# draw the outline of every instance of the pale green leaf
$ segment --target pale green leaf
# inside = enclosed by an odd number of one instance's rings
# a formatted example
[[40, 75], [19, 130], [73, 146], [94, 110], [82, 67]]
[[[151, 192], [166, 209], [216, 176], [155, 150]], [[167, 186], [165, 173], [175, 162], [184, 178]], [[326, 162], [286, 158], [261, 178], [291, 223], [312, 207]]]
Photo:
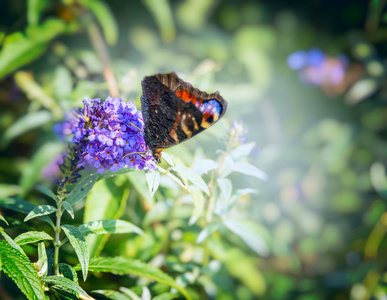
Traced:
[[265, 257], [270, 253], [269, 247], [265, 241], [262, 237], [262, 230], [259, 225], [250, 221], [246, 220], [240, 220], [226, 219], [228, 220], [223, 220], [223, 224], [231, 231], [241, 238], [248, 246], [258, 254]]
[[42, 205], [35, 207], [31, 212], [30, 211], [26, 217], [25, 216], [24, 222], [26, 222], [31, 219], [37, 217], [51, 214], [57, 211], [58, 210], [54, 207], [50, 205]]
[[189, 224], [190, 226], [196, 223], [196, 222], [201, 216], [204, 210], [205, 201], [202, 191], [194, 187], [191, 187], [191, 189], [190, 193], [192, 197], [194, 207], [192, 215], [189, 221]]
[[199, 244], [203, 242], [205, 240], [213, 233], [219, 229], [219, 224], [218, 222], [215, 222], [208, 224], [199, 234], [197, 238], [196, 243]]
[[43, 240], [51, 240], [53, 239], [51, 236], [44, 232], [34, 231], [30, 231], [21, 234], [14, 239], [14, 240], [18, 245], [22, 245], [39, 242]]
[[208, 195], [210, 194], [208, 187], [204, 180], [196, 173], [193, 170], [183, 166], [176, 166], [172, 168], [172, 169], [177, 172], [183, 177], [187, 179], [196, 186], [203, 191]]
[[[166, 284], [177, 289], [188, 299], [192, 299], [185, 289], [178, 285], [174, 280], [174, 279], [157, 268], [137, 260], [128, 259], [123, 257], [100, 257], [98, 258], [94, 258], [90, 260], [89, 269], [90, 272], [107, 272], [120, 275], [130, 274], [138, 276], [142, 276], [155, 281]], [[78, 265], [73, 268], [76, 270], [80, 270], [82, 266]]]
[[243, 144], [234, 149], [230, 154], [233, 160], [237, 160], [242, 158], [246, 158], [251, 152], [255, 146], [256, 144], [253, 142], [249, 143]]
[[57, 201], [57, 196], [48, 188], [40, 184], [37, 184], [35, 188], [42, 193], [46, 195], [56, 201]]
[[164, 151], [162, 151], [161, 154], [161, 156], [168, 165], [173, 167], [175, 165], [171, 156]]
[[144, 297], [139, 297], [135, 292], [128, 288], [124, 287], [120, 287], [119, 290], [128, 297], [130, 298], [128, 299], [135, 300], [143, 300], [145, 299], [141, 299]]
[[78, 182], [74, 188], [70, 193], [66, 199], [67, 202], [72, 206], [83, 199], [89, 192], [92, 188], [97, 180], [99, 176], [99, 175], [95, 173], [92, 173], [87, 175]]
[[84, 224], [80, 225], [78, 228], [83, 235], [86, 236], [90, 234], [112, 234], [135, 233], [141, 235], [143, 234], [143, 231], [138, 227], [131, 223], [127, 221], [119, 220], [102, 220], [98, 221], [94, 221]]
[[220, 188], [221, 192], [223, 195], [225, 200], [228, 200], [231, 196], [232, 188], [232, 184], [230, 180], [226, 178], [219, 178], [218, 177], [217, 182]]
[[210, 159], [200, 159], [196, 161], [195, 161], [193, 170], [199, 175], [207, 174], [208, 172], [218, 168], [219, 166], [220, 165], [216, 162]]
[[127, 174], [128, 177], [133, 187], [147, 202], [150, 206], [153, 206], [154, 201], [152, 197], [151, 197], [148, 189], [146, 180], [144, 172], [140, 172], [136, 171], [138, 172], [132, 172]]
[[21, 193], [22, 191], [21, 187], [17, 185], [10, 184], [0, 183], [0, 199], [8, 197], [17, 195]]
[[232, 166], [232, 171], [241, 173], [247, 175], [252, 176], [265, 181], [268, 179], [268, 175], [264, 172], [252, 165], [248, 163], [242, 162], [235, 162]]
[[48, 261], [46, 248], [44, 242], [40, 242], [38, 245], [38, 257], [37, 266], [39, 270], [38, 273], [39, 277], [43, 277], [47, 276], [48, 270]]
[[93, 300], [82, 288], [73, 281], [67, 278], [60, 276], [49, 276], [43, 279], [44, 282], [64, 289], [66, 291], [72, 291], [79, 294], [81, 297], [82, 295], [84, 299], [88, 299]]
[[82, 234], [76, 227], [69, 225], [62, 225], [61, 227], [64, 232], [68, 238], [76, 253], [81, 266], [84, 281], [86, 280], [87, 274], [88, 273], [89, 255], [88, 250], [85, 238]]
[[39, 279], [37, 272], [35, 268], [28, 258], [10, 245], [7, 242], [0, 240], [0, 258], [2, 270], [13, 280], [21, 291], [28, 299], [33, 300], [38, 300], [45, 299], [45, 296], [42, 284]]
[[67, 201], [63, 201], [62, 204], [65, 210], [68, 212], [72, 219], [74, 219], [74, 212], [72, 207]]
[[161, 294], [160, 294], [152, 298], [152, 300], [169, 300], [176, 299], [176, 294], [168, 293], [170, 292], [166, 292]]
[[153, 197], [159, 186], [160, 180], [160, 174], [158, 171], [152, 170], [145, 174], [150, 194]]
[[[128, 296], [120, 292], [113, 290], [93, 290], [92, 293], [94, 293], [106, 296], [106, 298], [114, 300], [136, 300], [135, 298], [131, 297]], [[141, 300], [141, 298], [139, 299]]]

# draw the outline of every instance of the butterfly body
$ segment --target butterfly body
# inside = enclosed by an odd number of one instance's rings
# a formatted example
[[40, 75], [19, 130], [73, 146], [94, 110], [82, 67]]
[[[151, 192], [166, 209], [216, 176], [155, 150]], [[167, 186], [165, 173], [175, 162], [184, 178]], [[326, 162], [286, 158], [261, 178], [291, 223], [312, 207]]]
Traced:
[[206, 129], [219, 120], [225, 113], [227, 106], [227, 102], [220, 96], [218, 92], [208, 94], [195, 88], [190, 84], [183, 81], [174, 73], [160, 74], [145, 77], [142, 82], [143, 95], [141, 97], [142, 112], [145, 125], [145, 141], [151, 150], [155, 158], [159, 161], [162, 149], [169, 148], [186, 140]]

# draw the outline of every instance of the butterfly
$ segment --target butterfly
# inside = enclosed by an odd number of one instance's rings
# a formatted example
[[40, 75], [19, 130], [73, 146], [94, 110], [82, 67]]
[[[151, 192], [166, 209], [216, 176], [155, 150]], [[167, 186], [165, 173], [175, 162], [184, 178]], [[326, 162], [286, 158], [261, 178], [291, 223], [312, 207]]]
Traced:
[[145, 126], [144, 133], [145, 142], [152, 152], [155, 159], [159, 162], [162, 150], [171, 147], [187, 140], [208, 128], [215, 123], [225, 114], [227, 107], [227, 103], [220, 95], [218, 91], [214, 93], [208, 94], [196, 88], [181, 79], [174, 72], [167, 74], [158, 74], [144, 77], [142, 84], [141, 108]]

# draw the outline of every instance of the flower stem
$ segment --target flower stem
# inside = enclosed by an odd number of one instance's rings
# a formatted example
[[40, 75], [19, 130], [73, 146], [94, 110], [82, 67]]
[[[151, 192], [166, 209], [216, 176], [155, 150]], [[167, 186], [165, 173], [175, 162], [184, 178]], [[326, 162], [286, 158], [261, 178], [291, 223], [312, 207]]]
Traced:
[[59, 249], [61, 245], [60, 237], [61, 227], [60, 229], [61, 223], [62, 209], [62, 205], [63, 195], [59, 195], [58, 198], [57, 204], [56, 221], [55, 231], [54, 244], [54, 249], [55, 247], [54, 254], [54, 269], [55, 275], [59, 275]]

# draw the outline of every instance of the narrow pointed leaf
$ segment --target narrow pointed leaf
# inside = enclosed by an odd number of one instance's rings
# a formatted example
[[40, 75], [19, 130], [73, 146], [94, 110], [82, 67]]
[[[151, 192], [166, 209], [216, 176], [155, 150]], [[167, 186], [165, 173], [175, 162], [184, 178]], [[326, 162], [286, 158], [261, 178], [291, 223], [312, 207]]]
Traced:
[[83, 199], [93, 187], [99, 176], [99, 175], [95, 173], [91, 173], [91, 174], [86, 175], [75, 187], [70, 193], [66, 199], [67, 202], [72, 206]]
[[182, 176], [189, 180], [189, 181], [195, 185], [203, 191], [208, 195], [210, 194], [208, 187], [204, 180], [196, 173], [193, 170], [183, 166], [176, 166], [172, 168], [172, 169], [176, 171]]
[[57, 209], [54, 207], [50, 205], [41, 205], [37, 207], [36, 207], [25, 217], [24, 222], [26, 222], [31, 219], [37, 217], [47, 215], [52, 213], [56, 211]]
[[9, 225], [5, 218], [1, 215], [0, 216], [0, 220], [4, 221], [7, 225]]
[[78, 279], [77, 274], [73, 268], [67, 264], [65, 263], [59, 263], [59, 267], [60, 271], [64, 277], [69, 279], [73, 281], [78, 284]]
[[27, 257], [19, 252], [19, 251], [6, 242], [0, 239], [0, 258], [2, 270], [13, 280], [21, 291], [28, 299], [33, 300], [38, 300], [45, 299], [45, 296], [43, 288], [38, 276], [36, 269]]
[[99, 221], [95, 221], [89, 222], [85, 224], [80, 225], [78, 228], [82, 234], [82, 235], [86, 236], [90, 234], [117, 234], [130, 233], [132, 232], [141, 235], [144, 233], [140, 228], [129, 222], [121, 220], [101, 220]]
[[161, 154], [161, 156], [165, 161], [166, 162], [171, 166], [173, 167], [175, 165], [171, 156], [164, 151], [162, 151]]
[[38, 273], [39, 277], [43, 277], [47, 276], [48, 270], [48, 262], [46, 248], [44, 242], [40, 242], [38, 245], [38, 257], [37, 266], [39, 269]]
[[145, 174], [146, 178], [150, 194], [153, 197], [159, 186], [160, 178], [160, 173], [157, 171], [149, 171], [146, 175]]
[[246, 220], [238, 220], [228, 219], [223, 221], [224, 225], [231, 231], [238, 236], [253, 250], [258, 254], [262, 256], [267, 256], [270, 252], [268, 245], [262, 237], [262, 233], [258, 225], [250, 221]]
[[74, 217], [74, 212], [72, 207], [67, 201], [63, 201], [62, 203], [64, 208], [69, 214], [72, 218], [73, 220], [75, 216]]
[[194, 171], [199, 175], [207, 174], [210, 171], [218, 168], [219, 166], [219, 165], [216, 161], [209, 159], [202, 159], [195, 162], [194, 167]]
[[219, 228], [219, 223], [215, 222], [213, 222], [206, 226], [199, 234], [197, 238], [196, 243], [199, 244], [205, 240], [209, 236], [214, 232], [218, 230]]
[[62, 225], [61, 227], [68, 238], [76, 253], [80, 263], [82, 271], [84, 281], [86, 280], [88, 269], [89, 259], [89, 255], [85, 237], [82, 234], [76, 227], [69, 225]]
[[57, 196], [48, 188], [42, 185], [38, 184], [37, 186], [36, 184], [36, 189], [49, 197], [56, 201], [57, 201]]
[[78, 293], [78, 294], [83, 296], [84, 299], [88, 299], [93, 300], [82, 288], [73, 281], [67, 278], [60, 276], [49, 276], [42, 280], [46, 283], [56, 286], [65, 290], [69, 290]]
[[[177, 284], [174, 279], [157, 268], [137, 260], [128, 259], [123, 257], [101, 257], [97, 258], [94, 258], [90, 260], [89, 268], [90, 272], [107, 272], [120, 275], [130, 274], [145, 277], [149, 279], [154, 280], [158, 282], [163, 283], [175, 288], [181, 292], [187, 299], [192, 299], [186, 290]], [[76, 271], [81, 269], [80, 265], [73, 267]]]
[[252, 165], [248, 163], [241, 162], [237, 162], [232, 165], [232, 171], [241, 173], [247, 175], [252, 176], [265, 181], [268, 179], [268, 175], [264, 172]]
[[22, 245], [39, 242], [43, 240], [53, 240], [53, 238], [51, 236], [44, 232], [33, 231], [29, 231], [21, 234], [14, 239], [14, 240], [18, 245]]
[[200, 218], [202, 214], [204, 209], [205, 199], [204, 199], [202, 191], [201, 191], [195, 187], [191, 187], [191, 191], [190, 193], [192, 197], [194, 207], [192, 215], [189, 221], [189, 224], [190, 226], [196, 223], [196, 221]]

